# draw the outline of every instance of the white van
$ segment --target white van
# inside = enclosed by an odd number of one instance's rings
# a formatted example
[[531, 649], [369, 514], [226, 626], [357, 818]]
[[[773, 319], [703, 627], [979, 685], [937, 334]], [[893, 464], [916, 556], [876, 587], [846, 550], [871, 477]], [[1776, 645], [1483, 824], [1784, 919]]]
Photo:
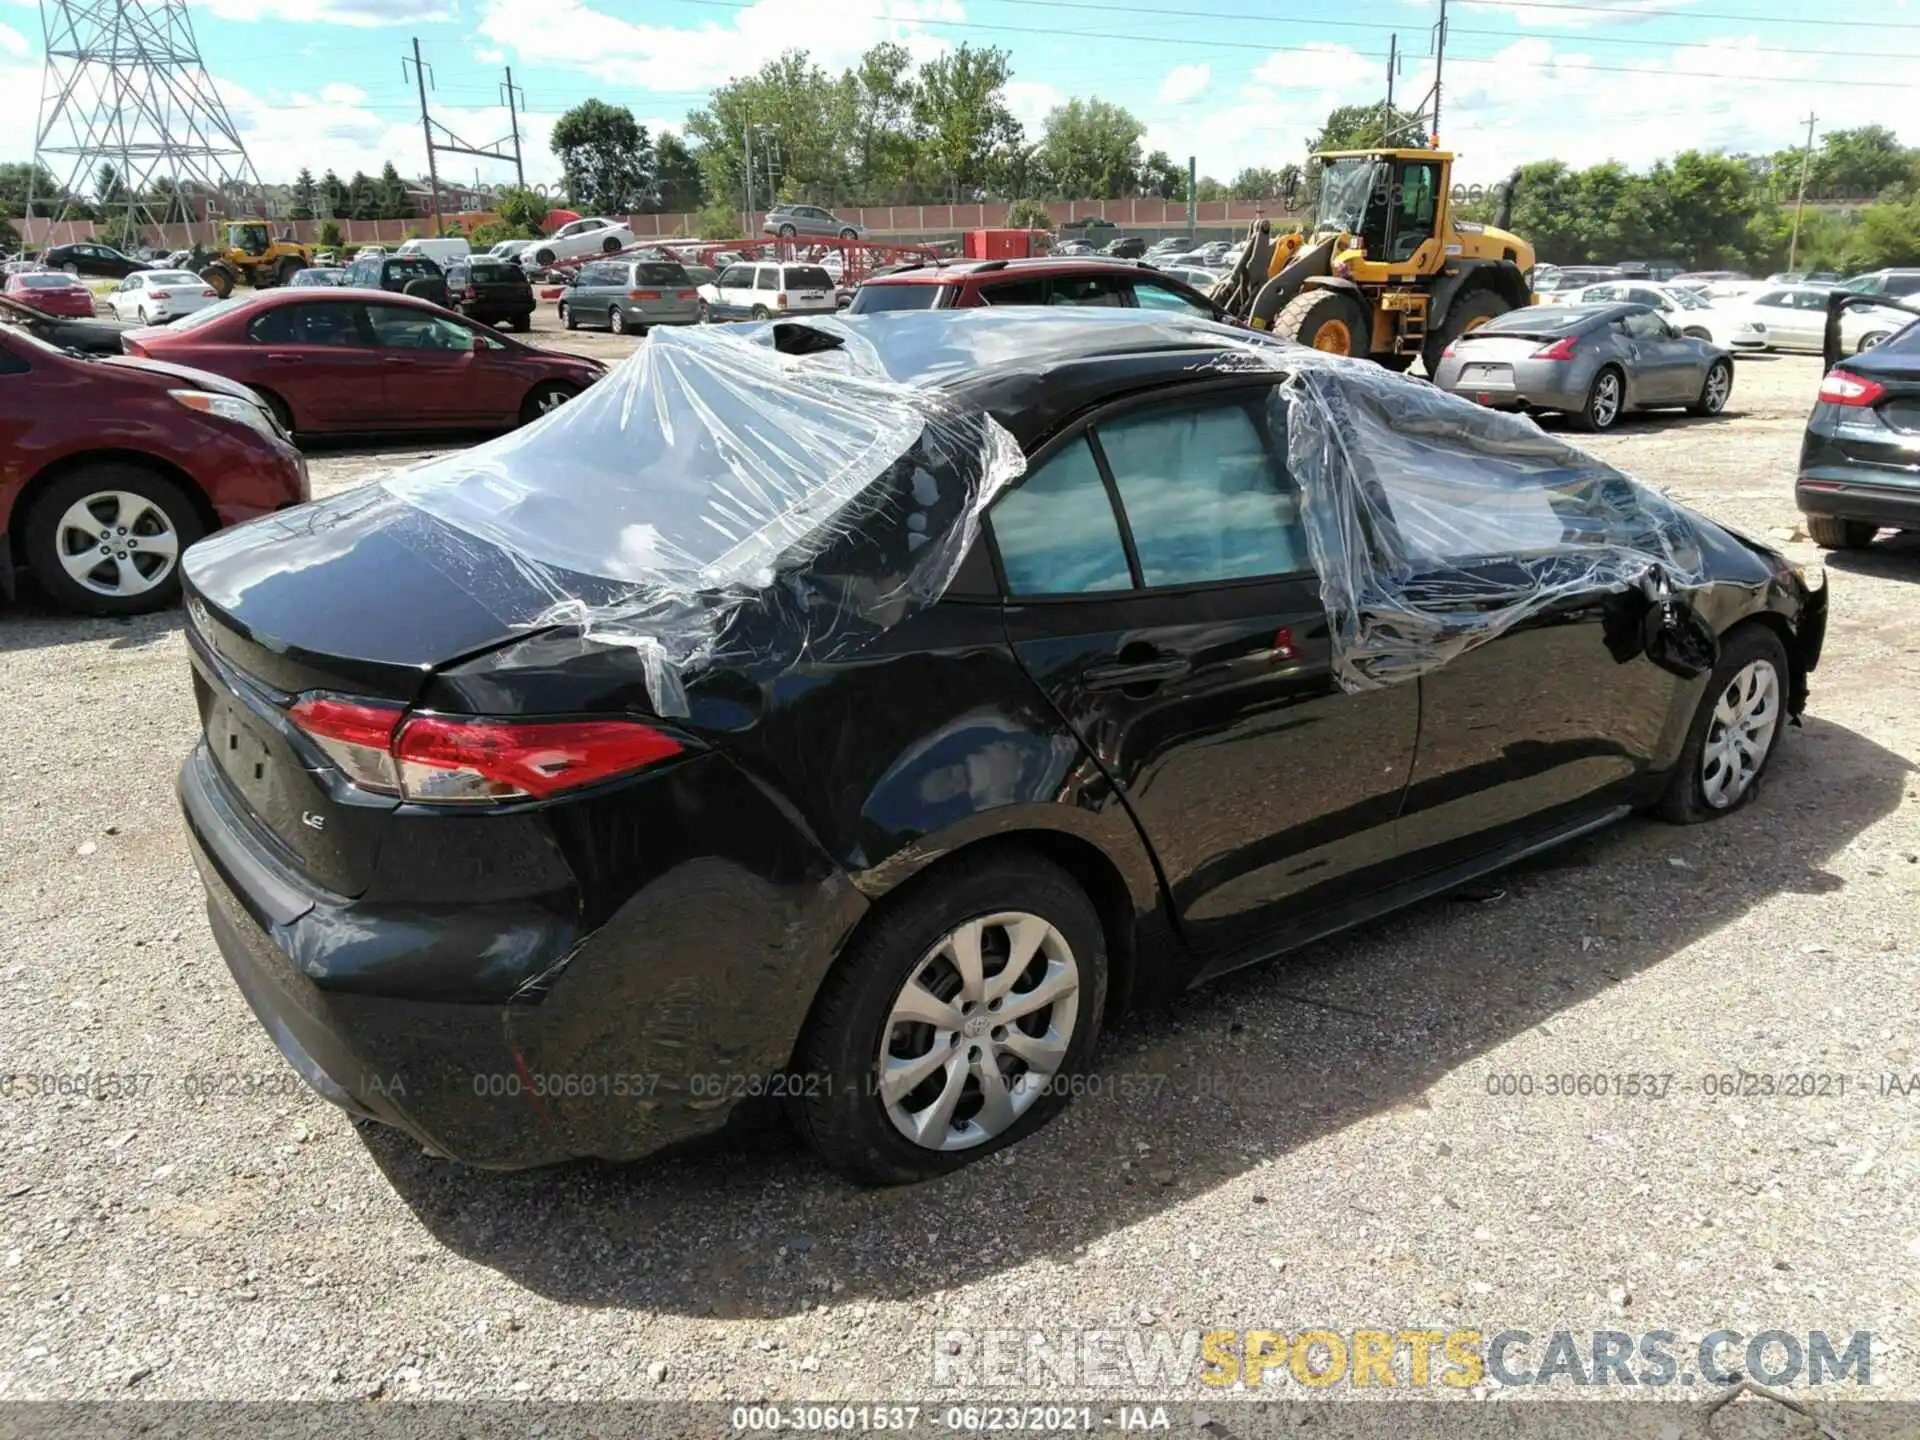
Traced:
[[470, 242], [466, 238], [450, 237], [446, 238], [417, 238], [404, 240], [395, 251], [396, 255], [424, 255], [443, 267], [453, 262], [467, 258], [471, 252]]

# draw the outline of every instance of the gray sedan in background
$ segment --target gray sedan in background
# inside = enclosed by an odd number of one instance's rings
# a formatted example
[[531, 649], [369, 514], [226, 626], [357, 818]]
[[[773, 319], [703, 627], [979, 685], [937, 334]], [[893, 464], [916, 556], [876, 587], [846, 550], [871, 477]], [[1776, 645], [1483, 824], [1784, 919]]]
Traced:
[[653, 325], [690, 325], [699, 321], [699, 294], [694, 281], [684, 266], [672, 261], [605, 260], [584, 264], [558, 301], [558, 312], [564, 328], [604, 327], [616, 334], [642, 334]]
[[1655, 311], [1640, 304], [1531, 306], [1502, 314], [1447, 347], [1433, 381], [1439, 388], [1490, 407], [1567, 412], [1584, 430], [1606, 430], [1627, 410], [1682, 407], [1702, 416], [1720, 413], [1730, 396], [1734, 369], [1730, 353], [1712, 343], [1679, 334]]

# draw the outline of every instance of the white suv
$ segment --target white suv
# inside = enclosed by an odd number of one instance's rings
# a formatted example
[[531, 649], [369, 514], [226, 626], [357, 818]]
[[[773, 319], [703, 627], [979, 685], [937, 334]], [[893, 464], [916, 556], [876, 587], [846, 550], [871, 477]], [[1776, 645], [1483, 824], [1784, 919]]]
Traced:
[[528, 268], [549, 266], [557, 261], [614, 253], [637, 245], [636, 237], [625, 224], [604, 218], [586, 217], [567, 223], [546, 238], [529, 244], [519, 255], [520, 263]]

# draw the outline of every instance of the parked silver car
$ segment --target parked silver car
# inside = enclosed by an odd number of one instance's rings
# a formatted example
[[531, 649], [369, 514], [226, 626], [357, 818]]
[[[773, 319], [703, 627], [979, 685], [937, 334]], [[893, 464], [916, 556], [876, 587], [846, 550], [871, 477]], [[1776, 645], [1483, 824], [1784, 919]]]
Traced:
[[616, 334], [629, 333], [642, 334], [653, 325], [691, 325], [700, 319], [700, 298], [694, 280], [678, 262], [612, 260], [591, 262], [583, 266], [558, 301], [558, 312], [564, 328], [604, 327]]
[[830, 210], [814, 205], [781, 203], [768, 212], [762, 228], [764, 233], [784, 238], [803, 236], [824, 236], [851, 239], [865, 238], [867, 232], [856, 223], [837, 217]]
[[1585, 430], [1608, 430], [1626, 410], [1681, 406], [1703, 416], [1720, 413], [1732, 392], [1733, 365], [1730, 353], [1715, 344], [1677, 333], [1660, 315], [1646, 306], [1620, 304], [1530, 306], [1498, 316], [1447, 346], [1433, 382], [1440, 388], [1495, 408], [1566, 412]]

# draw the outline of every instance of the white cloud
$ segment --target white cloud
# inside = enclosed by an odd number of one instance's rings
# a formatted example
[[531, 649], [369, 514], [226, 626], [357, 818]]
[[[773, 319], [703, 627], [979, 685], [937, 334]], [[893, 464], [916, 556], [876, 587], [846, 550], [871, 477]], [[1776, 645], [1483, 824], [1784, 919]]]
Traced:
[[876, 42], [890, 39], [904, 44], [917, 62], [948, 50], [947, 41], [925, 30], [923, 20], [961, 21], [966, 13], [958, 0], [879, 0], [881, 14], [846, 13], [825, 24], [817, 0], [760, 0], [732, 14], [727, 21], [683, 27], [636, 24], [598, 10], [580, 0], [548, 0], [535, 24], [528, 24], [526, 8], [512, 0], [487, 0], [478, 33], [530, 62], [581, 71], [603, 81], [674, 94], [705, 90], [756, 70], [763, 63], [796, 46], [807, 48], [814, 62], [831, 72], [845, 67]]
[[373, 28], [449, 21], [456, 15], [452, 0], [199, 0], [199, 7], [221, 19], [233, 22], [273, 21], [335, 25], [356, 28]]
[[0, 24], [0, 51], [14, 56], [25, 57], [28, 53], [30, 48], [27, 40], [21, 33], [4, 24]]
[[358, 87], [347, 83], [335, 82], [322, 87], [319, 93], [321, 99], [329, 104], [341, 106], [353, 106], [366, 99], [366, 92]]
[[1010, 112], [1022, 125], [1030, 142], [1038, 139], [1047, 116], [1051, 111], [1064, 103], [1066, 97], [1051, 85], [1041, 82], [1014, 80], [1005, 87], [1005, 102]]
[[1159, 90], [1159, 99], [1165, 104], [1178, 105], [1189, 103], [1207, 91], [1211, 84], [1212, 77], [1210, 64], [1201, 62], [1176, 66], [1168, 72]]
[[507, 55], [502, 50], [480, 47], [473, 50], [474, 58], [484, 64], [495, 65], [504, 63]]
[[[1370, 84], [1377, 87], [1384, 85], [1385, 71], [1384, 60], [1362, 55], [1349, 46], [1324, 42], [1317, 42], [1272, 54], [1253, 69], [1251, 78], [1261, 90], [1323, 93], [1341, 91]], [[1253, 89], [1249, 86], [1248, 98], [1253, 98]]]

